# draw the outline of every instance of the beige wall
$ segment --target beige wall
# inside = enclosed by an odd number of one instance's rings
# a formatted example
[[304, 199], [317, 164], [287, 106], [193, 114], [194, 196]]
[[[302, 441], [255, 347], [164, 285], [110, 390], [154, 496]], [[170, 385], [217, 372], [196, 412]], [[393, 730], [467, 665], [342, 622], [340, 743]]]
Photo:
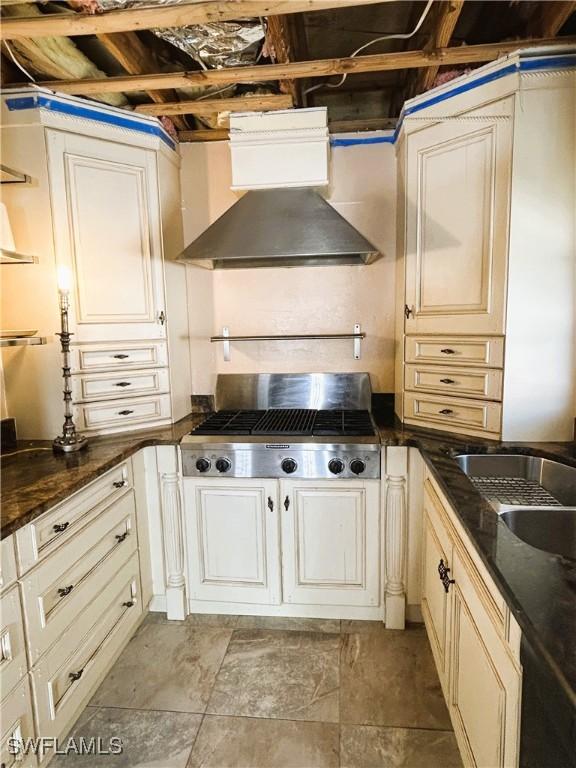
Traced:
[[[216, 373], [302, 371], [370, 371], [374, 391], [392, 392], [394, 387], [394, 274], [396, 177], [394, 148], [390, 143], [332, 148], [331, 155], [330, 187], [326, 192], [328, 200], [351, 222], [380, 249], [384, 257], [369, 267], [331, 267], [254, 269], [210, 272], [199, 267], [188, 267], [187, 275], [192, 363], [193, 392], [198, 395], [212, 392]], [[238, 199], [230, 190], [230, 162], [227, 142], [182, 145], [182, 185], [185, 240], [187, 244]], [[228, 325], [231, 334], [332, 333], [352, 331], [357, 321], [368, 336], [363, 343], [361, 361], [353, 360], [351, 341], [308, 341], [247, 343], [232, 345], [231, 362], [223, 362], [221, 347], [208, 343], [207, 337]]]

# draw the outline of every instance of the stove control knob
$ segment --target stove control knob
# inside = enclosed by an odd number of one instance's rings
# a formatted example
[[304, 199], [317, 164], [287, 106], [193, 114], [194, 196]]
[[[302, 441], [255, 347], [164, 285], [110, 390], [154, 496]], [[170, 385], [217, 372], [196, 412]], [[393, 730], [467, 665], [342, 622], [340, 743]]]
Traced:
[[341, 474], [345, 467], [344, 463], [341, 459], [337, 458], [332, 458], [328, 463], [328, 468], [331, 473], [335, 475]]
[[297, 469], [297, 464], [295, 460], [291, 458], [286, 458], [282, 460], [281, 465], [282, 470], [287, 474], [293, 474]]
[[359, 475], [363, 473], [366, 467], [366, 465], [364, 461], [360, 459], [353, 459], [350, 464], [350, 469], [354, 474]]
[[209, 459], [202, 457], [197, 460], [195, 465], [197, 470], [202, 473], [206, 472], [211, 468], [211, 463]]
[[222, 457], [217, 459], [215, 464], [217, 471], [221, 473], [225, 473], [230, 470], [232, 465], [230, 459]]

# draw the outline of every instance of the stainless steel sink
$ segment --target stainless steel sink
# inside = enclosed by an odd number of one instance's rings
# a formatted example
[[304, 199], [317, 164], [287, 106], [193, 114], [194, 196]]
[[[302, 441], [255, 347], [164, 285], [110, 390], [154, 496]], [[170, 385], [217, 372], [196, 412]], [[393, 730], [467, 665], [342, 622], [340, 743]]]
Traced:
[[464, 454], [456, 457], [456, 461], [478, 490], [492, 505], [499, 512], [512, 508], [576, 507], [576, 468], [552, 460], [525, 455], [497, 454]]
[[511, 509], [501, 513], [501, 518], [516, 536], [533, 547], [549, 552], [561, 555], [567, 558], [576, 559], [576, 510], [559, 507], [549, 507], [537, 509]]

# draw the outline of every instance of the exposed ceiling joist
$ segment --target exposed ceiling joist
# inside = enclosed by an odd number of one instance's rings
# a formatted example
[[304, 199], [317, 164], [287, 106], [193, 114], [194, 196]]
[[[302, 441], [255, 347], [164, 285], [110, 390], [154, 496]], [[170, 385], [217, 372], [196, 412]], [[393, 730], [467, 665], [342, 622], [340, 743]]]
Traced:
[[373, 4], [380, 2], [394, 2], [394, 0], [205, 0], [198, 2], [111, 11], [100, 14], [77, 13], [73, 15], [45, 14], [40, 17], [23, 17], [3, 20], [0, 31], [0, 39], [5, 40], [42, 37], [55, 35], [75, 36], [149, 29], [160, 27], [174, 27], [218, 21], [304, 12]]
[[[464, 0], [444, 0], [437, 4], [435, 16], [433, 20], [434, 26], [428, 42], [425, 46], [425, 50], [433, 50], [448, 47], [464, 4]], [[434, 66], [420, 71], [416, 76], [413, 91], [414, 95], [427, 90], [433, 85], [440, 66]]]
[[190, 114], [201, 116], [224, 112], [261, 111], [283, 109], [290, 109], [293, 105], [291, 94], [281, 94], [279, 95], [255, 95], [240, 97], [216, 99], [198, 99], [190, 101], [182, 101], [163, 104], [146, 104], [140, 105], [135, 108], [137, 112], [150, 115], [167, 115]]
[[[477, 45], [444, 48], [432, 51], [410, 51], [311, 61], [295, 62], [287, 64], [261, 65], [211, 70], [150, 75], [140, 75], [78, 80], [60, 80], [38, 83], [51, 89], [64, 93], [79, 95], [92, 95], [98, 93], [147, 91], [170, 88], [184, 88], [192, 86], [222, 86], [235, 83], [244, 84], [295, 78], [327, 77], [335, 75], [373, 72], [489, 62], [523, 47], [541, 47], [559, 43], [558, 38], [542, 39], [538, 38]], [[576, 37], [564, 37], [561, 42], [573, 46], [576, 42]]]
[[229, 138], [229, 131], [224, 129], [214, 129], [212, 130], [197, 130], [179, 131], [178, 136], [180, 142], [195, 142], [218, 141], [227, 141]]
[[[280, 64], [286, 64], [296, 60], [298, 58], [294, 55], [293, 30], [290, 20], [293, 17], [286, 15], [271, 16], [267, 19], [266, 42], [266, 46], [269, 54], [273, 61]], [[280, 90], [291, 95], [295, 104], [300, 104], [301, 100], [300, 93], [300, 88], [298, 82], [293, 79], [280, 80]]]
[[[146, 47], [135, 32], [122, 32], [110, 34], [98, 34], [98, 39], [127, 72], [132, 75], [150, 74], [157, 70], [160, 65], [153, 51]], [[177, 93], [172, 89], [165, 90], [152, 90], [146, 92], [155, 104], [178, 101]], [[185, 130], [189, 127], [184, 117], [175, 116], [173, 120], [174, 124], [178, 129]]]
[[561, 0], [554, 0], [554, 2], [545, 2], [541, 3], [536, 11], [535, 15], [528, 26], [527, 34], [551, 37], [555, 37], [573, 12], [576, 12], [576, 2], [568, 2]]

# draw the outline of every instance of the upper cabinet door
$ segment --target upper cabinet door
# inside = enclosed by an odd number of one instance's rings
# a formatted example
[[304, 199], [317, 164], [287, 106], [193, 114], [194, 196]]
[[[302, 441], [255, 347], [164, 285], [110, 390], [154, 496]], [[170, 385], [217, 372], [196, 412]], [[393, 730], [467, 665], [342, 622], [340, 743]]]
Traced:
[[502, 334], [504, 330], [510, 175], [511, 171], [512, 121], [505, 114], [491, 119], [489, 106], [483, 109], [484, 114], [453, 118], [411, 134], [408, 138], [407, 154], [406, 205], [406, 333], [481, 333]]
[[283, 598], [287, 604], [376, 607], [380, 604], [380, 505], [379, 480], [358, 481], [282, 481], [280, 488], [282, 524]]
[[66, 264], [72, 271], [71, 313], [76, 341], [165, 338], [161, 227], [156, 156], [153, 151], [63, 132], [47, 131], [51, 193], [58, 264]]

